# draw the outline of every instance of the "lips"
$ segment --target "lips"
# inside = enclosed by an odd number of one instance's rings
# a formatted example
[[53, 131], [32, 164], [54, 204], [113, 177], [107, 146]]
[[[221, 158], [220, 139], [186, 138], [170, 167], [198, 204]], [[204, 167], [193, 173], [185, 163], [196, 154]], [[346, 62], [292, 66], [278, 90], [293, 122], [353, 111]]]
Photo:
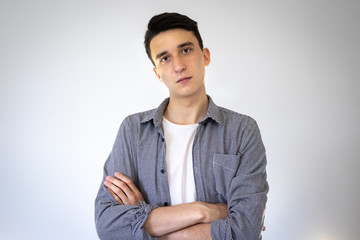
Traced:
[[183, 77], [185, 78], [181, 78], [175, 83], [185, 83], [189, 81], [192, 77]]

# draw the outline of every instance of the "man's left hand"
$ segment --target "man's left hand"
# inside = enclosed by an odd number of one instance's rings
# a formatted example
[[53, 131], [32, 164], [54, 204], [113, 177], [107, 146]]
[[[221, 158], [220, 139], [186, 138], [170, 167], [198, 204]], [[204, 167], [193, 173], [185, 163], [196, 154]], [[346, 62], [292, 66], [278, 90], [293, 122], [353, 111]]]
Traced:
[[121, 204], [128, 205], [139, 205], [140, 201], [144, 201], [143, 197], [141, 193], [134, 184], [131, 179], [122, 174], [118, 172], [115, 172], [114, 177], [110, 176], [107, 176], [105, 182], [104, 180], [104, 185], [106, 186], [108, 190], [117, 202]]

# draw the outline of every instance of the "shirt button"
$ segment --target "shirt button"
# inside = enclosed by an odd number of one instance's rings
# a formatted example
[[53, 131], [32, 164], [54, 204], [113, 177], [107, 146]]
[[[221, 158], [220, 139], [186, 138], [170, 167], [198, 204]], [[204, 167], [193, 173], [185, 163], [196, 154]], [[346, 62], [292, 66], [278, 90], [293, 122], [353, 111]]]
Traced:
[[166, 170], [162, 169], [159, 171], [163, 174], [166, 172], [164, 171]]
[[165, 141], [164, 138], [161, 138], [161, 141], [164, 142]]
[[164, 202], [164, 206], [168, 206], [169, 205], [168, 202]]

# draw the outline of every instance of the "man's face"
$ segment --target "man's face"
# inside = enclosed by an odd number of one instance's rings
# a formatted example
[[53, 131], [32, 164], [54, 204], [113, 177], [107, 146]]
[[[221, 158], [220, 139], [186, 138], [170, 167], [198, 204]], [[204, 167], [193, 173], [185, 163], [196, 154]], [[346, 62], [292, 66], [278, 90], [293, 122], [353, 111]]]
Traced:
[[171, 29], [173, 30], [164, 31], [153, 38], [150, 43], [151, 56], [155, 64], [154, 71], [156, 75], [168, 88], [171, 97], [181, 98], [184, 97], [189, 97], [198, 94], [205, 93], [205, 86], [204, 82], [205, 72], [205, 66], [208, 66], [210, 62], [210, 53], [208, 49], [201, 50], [197, 39], [192, 32], [182, 29]]

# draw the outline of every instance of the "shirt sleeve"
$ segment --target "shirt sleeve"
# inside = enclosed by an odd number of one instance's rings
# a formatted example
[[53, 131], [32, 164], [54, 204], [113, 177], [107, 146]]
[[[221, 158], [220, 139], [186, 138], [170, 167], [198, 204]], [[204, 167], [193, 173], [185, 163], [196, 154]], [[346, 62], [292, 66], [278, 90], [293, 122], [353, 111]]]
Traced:
[[109, 239], [157, 239], [151, 237], [143, 228], [143, 226], [148, 217], [149, 213], [159, 206], [148, 204], [145, 202], [141, 202], [139, 206], [135, 205], [126, 205], [118, 204], [103, 184], [105, 177], [109, 175], [113, 176], [114, 172], [118, 171], [124, 174], [130, 178], [138, 188], [135, 157], [133, 149], [135, 147], [128, 130], [127, 118], [126, 118], [120, 127], [111, 153], [105, 163], [103, 177], [99, 191], [95, 200], [95, 219], [96, 227], [99, 238], [104, 240]]
[[[269, 189], [267, 181], [265, 148], [262, 142], [259, 129], [254, 119], [242, 136], [239, 151], [239, 165], [233, 169], [227, 169], [227, 171], [234, 171], [234, 177], [228, 180], [229, 184], [224, 195], [227, 201], [229, 217], [226, 219], [216, 221], [211, 224], [211, 233], [212, 239], [239, 239], [254, 240], [262, 239], [261, 235], [263, 226], [265, 207], [267, 199], [267, 194]], [[229, 177], [228, 173], [225, 177]]]

